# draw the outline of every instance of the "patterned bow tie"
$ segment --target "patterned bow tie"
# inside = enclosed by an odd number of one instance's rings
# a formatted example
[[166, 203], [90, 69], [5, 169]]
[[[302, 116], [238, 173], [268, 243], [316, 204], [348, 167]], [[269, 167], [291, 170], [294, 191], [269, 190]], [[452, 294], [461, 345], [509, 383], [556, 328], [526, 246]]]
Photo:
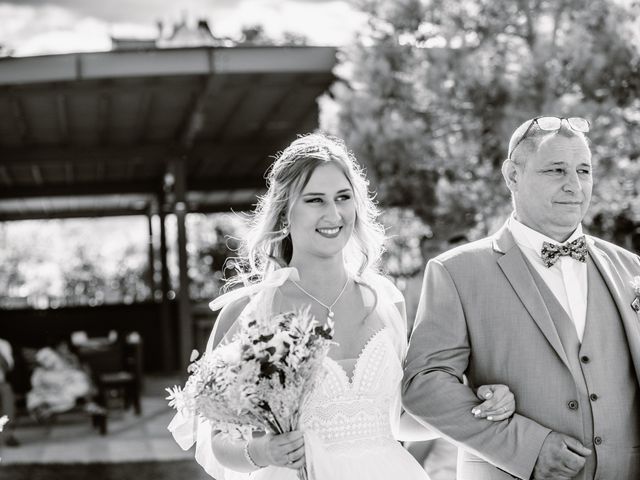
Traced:
[[556, 263], [560, 256], [569, 256], [585, 264], [587, 256], [587, 250], [584, 236], [582, 236], [565, 245], [560, 245], [547, 242], [543, 242], [541, 253], [542, 260], [547, 269]]

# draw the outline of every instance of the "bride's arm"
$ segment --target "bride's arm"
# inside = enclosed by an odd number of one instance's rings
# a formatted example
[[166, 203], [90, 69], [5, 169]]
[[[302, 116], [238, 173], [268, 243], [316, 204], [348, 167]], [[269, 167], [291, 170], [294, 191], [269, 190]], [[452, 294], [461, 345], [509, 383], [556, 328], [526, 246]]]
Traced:
[[[236, 439], [214, 430], [211, 434], [211, 449], [214, 456], [222, 466], [237, 472], [248, 473], [270, 465], [279, 466], [296, 469], [301, 468], [304, 464], [304, 444], [302, 433], [298, 431], [290, 432], [279, 435], [265, 435], [260, 432], [247, 442], [242, 439]], [[224, 307], [218, 316], [208, 349], [213, 349], [226, 338], [230, 338], [238, 328], [237, 320], [249, 301], [245, 298], [234, 302]]]
[[[217, 431], [211, 431], [211, 446], [212, 452], [220, 464], [225, 467], [238, 472], [251, 472], [260, 468], [260, 464], [256, 463], [251, 456], [248, 447], [252, 445], [241, 439], [232, 438]], [[221, 310], [217, 317], [211, 336], [207, 345], [207, 351], [211, 351], [220, 344], [227, 334], [231, 335], [235, 329], [234, 325], [250, 299], [242, 298], [227, 305]]]
[[277, 435], [269, 435], [259, 434], [247, 442], [241, 439], [232, 439], [227, 435], [214, 432], [212, 440], [212, 449], [217, 459], [224, 467], [238, 472], [247, 473], [272, 465], [296, 470], [302, 468], [305, 464], [303, 433], [298, 430]]
[[[411, 442], [432, 440], [440, 437], [439, 434], [428, 426], [420, 423], [417, 419], [402, 409], [399, 422], [398, 436], [397, 440]], [[405, 302], [403, 300], [394, 304], [399, 313], [404, 325], [407, 325], [407, 319]]]
[[263, 466], [257, 463], [253, 458], [249, 450], [251, 442], [248, 443], [242, 439], [235, 439], [219, 432], [212, 432], [211, 447], [214, 455], [221, 465], [233, 471], [247, 473], [257, 470]]
[[436, 431], [427, 426], [420, 423], [417, 419], [407, 412], [403, 411], [400, 418], [399, 429], [399, 436], [398, 440], [405, 442], [425, 441], [439, 438], [440, 436]]

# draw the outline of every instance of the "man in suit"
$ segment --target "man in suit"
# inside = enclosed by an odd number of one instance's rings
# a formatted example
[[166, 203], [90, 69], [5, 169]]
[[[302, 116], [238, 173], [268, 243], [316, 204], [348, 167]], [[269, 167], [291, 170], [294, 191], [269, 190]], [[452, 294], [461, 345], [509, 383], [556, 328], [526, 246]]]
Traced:
[[[407, 357], [403, 387], [405, 409], [459, 446], [458, 480], [539, 479], [640, 479], [640, 393], [637, 381], [640, 373], [640, 300], [632, 282], [640, 273], [639, 256], [599, 239], [583, 235], [581, 223], [589, 205], [592, 191], [591, 153], [585, 134], [590, 129], [587, 120], [577, 118], [537, 117], [522, 124], [512, 135], [502, 173], [512, 196], [514, 213], [495, 235], [448, 251], [428, 262], [416, 320]], [[483, 404], [478, 407], [473, 388], [483, 384], [507, 384], [516, 396], [517, 411], [512, 418], [500, 422], [478, 421], [473, 415], [482, 416]]]

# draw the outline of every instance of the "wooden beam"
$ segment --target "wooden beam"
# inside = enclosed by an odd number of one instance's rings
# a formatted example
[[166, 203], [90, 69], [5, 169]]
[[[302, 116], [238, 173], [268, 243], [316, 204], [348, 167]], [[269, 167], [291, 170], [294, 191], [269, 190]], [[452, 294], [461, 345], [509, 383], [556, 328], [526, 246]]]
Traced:
[[[157, 194], [160, 179], [148, 181], [114, 182], [92, 182], [69, 184], [65, 182], [38, 186], [10, 186], [0, 189], [0, 199], [11, 199], [47, 197], [95, 195], [118, 194]], [[245, 188], [260, 188], [264, 186], [263, 172], [256, 172], [256, 175], [231, 177], [199, 178], [190, 179], [187, 189], [195, 191], [214, 191]]]
[[118, 182], [94, 182], [70, 184], [65, 183], [58, 183], [39, 186], [16, 186], [0, 189], [0, 199], [49, 197], [70, 196], [96, 195], [138, 193], [155, 193], [157, 189], [157, 182], [132, 182], [128, 183]]
[[41, 185], [44, 183], [42, 174], [39, 166], [37, 165], [31, 165], [30, 169], [32, 177], [36, 185]]
[[[197, 143], [188, 154], [192, 161], [189, 171], [189, 178], [198, 178], [202, 176], [221, 175], [227, 175], [234, 163], [241, 159], [258, 157], [262, 158], [266, 158], [282, 148], [283, 142], [278, 138], [273, 137], [268, 139], [246, 142], [242, 144], [234, 142], [224, 142], [216, 144], [210, 142], [202, 143]], [[207, 172], [202, 170], [208, 166], [212, 166], [211, 171]]]
[[[160, 287], [162, 292], [161, 303], [160, 328], [161, 339], [163, 347], [163, 367], [165, 371], [170, 371], [177, 367], [184, 371], [184, 365], [181, 366], [177, 365], [175, 353], [175, 342], [171, 327], [171, 313], [169, 293], [170, 289], [170, 283], [168, 267], [168, 250], [166, 238], [166, 216], [162, 208], [159, 208], [159, 240], [160, 270], [161, 276]], [[160, 205], [164, 203], [164, 199], [162, 197], [158, 200]]]
[[188, 365], [191, 352], [195, 345], [189, 288], [190, 281], [188, 273], [188, 260], [186, 226], [187, 205], [186, 200], [186, 160], [183, 156], [171, 161], [169, 168], [174, 177], [173, 193], [174, 197], [173, 205], [177, 223], [177, 242], [179, 274], [178, 306], [179, 318], [179, 337], [180, 353], [179, 358], [181, 365]]
[[13, 182], [6, 166], [2, 165], [0, 165], [0, 178], [5, 185], [6, 186], [11, 186]]
[[187, 110], [187, 114], [185, 118], [181, 123], [179, 130], [178, 141], [183, 147], [188, 149], [193, 146], [194, 140], [205, 124], [205, 108], [210, 97], [224, 89], [224, 82], [211, 75], [206, 78], [200, 91], [194, 98]]
[[237, 112], [241, 110], [244, 103], [248, 101], [250, 89], [256, 87], [260, 83], [262, 76], [256, 74], [255, 81], [245, 87], [243, 91], [239, 96], [238, 94], [236, 101], [227, 110], [222, 116], [225, 119], [222, 125], [214, 135], [214, 142], [220, 142], [225, 135], [233, 121], [233, 119]]
[[19, 212], [2, 212], [2, 206], [0, 201], [0, 221], [14, 221], [29, 220], [52, 219], [79, 218], [96, 218], [118, 216], [122, 216], [145, 215], [144, 211], [133, 210], [124, 208], [105, 208], [96, 210], [92, 209], [76, 209], [59, 211], [51, 209], [44, 204], [40, 210], [29, 210], [23, 209]]
[[144, 91], [140, 93], [140, 102], [137, 110], [135, 123], [138, 127], [138, 130], [134, 138], [137, 143], [142, 143], [147, 136], [148, 127], [155, 97], [154, 91]]
[[135, 177], [136, 172], [139, 168], [141, 161], [137, 158], [135, 158], [129, 162], [127, 169], [127, 179], [128, 181], [132, 181]]
[[19, 143], [23, 144], [27, 141], [29, 133], [25, 114], [24, 109], [22, 102], [19, 97], [13, 96], [10, 101], [13, 120], [14, 126], [16, 131], [16, 135], [19, 140]]
[[97, 112], [97, 135], [99, 144], [104, 145], [107, 143], [109, 131], [109, 124], [111, 105], [110, 96], [103, 94], [99, 96]]
[[283, 92], [271, 108], [267, 110], [260, 120], [259, 125], [260, 126], [248, 135], [252, 138], [261, 138], [265, 134], [267, 125], [270, 119], [277, 118], [288, 98], [300, 89], [300, 84], [302, 81], [302, 76], [298, 74], [292, 83], [295, 85], [291, 88], [284, 87]]
[[96, 162], [96, 181], [100, 182], [105, 180], [106, 178], [106, 165], [105, 161], [100, 161]]
[[68, 112], [66, 96], [65, 94], [56, 94], [56, 109], [59, 133], [62, 144], [67, 144], [69, 140], [69, 129]]
[[[70, 161], [77, 165], [85, 163], [109, 162], [114, 160], [125, 161], [130, 161], [136, 158], [146, 164], [165, 164], [167, 158], [185, 154], [185, 149], [176, 143], [158, 143], [154, 144], [119, 146], [89, 147], [74, 146], [60, 147], [53, 146], [13, 147], [0, 147], [0, 165], [27, 165], [31, 164], [46, 165]], [[236, 151], [239, 156], [252, 152], [271, 152], [274, 147], [279, 148], [279, 139], [270, 138], [255, 142], [242, 141], [198, 142], [193, 145], [194, 152], [216, 156], [221, 152]]]
[[156, 290], [156, 280], [155, 276], [156, 268], [155, 256], [154, 239], [153, 217], [154, 213], [151, 203], [146, 213], [147, 221], [147, 231], [148, 235], [147, 240], [148, 262], [147, 279], [148, 285], [151, 293], [151, 297], [154, 298], [154, 294]]
[[256, 201], [242, 201], [234, 202], [228, 201], [228, 202], [216, 204], [198, 204], [195, 209], [190, 207], [190, 213], [228, 213], [232, 209], [235, 211], [249, 211], [255, 208]]
[[33, 57], [2, 58], [0, 62], [0, 85], [12, 86], [34, 84], [72, 82], [106, 79], [152, 78], [166, 76], [225, 74], [305, 72], [326, 74], [330, 73], [336, 61], [335, 56], [336, 49], [332, 47], [237, 47], [233, 48], [195, 48], [157, 49], [150, 51], [125, 51], [91, 52]]
[[65, 178], [67, 183], [70, 184], [74, 183], [74, 171], [73, 164], [70, 162], [65, 162]]
[[[296, 117], [293, 122], [293, 125], [297, 125], [299, 128], [311, 126], [311, 128], [318, 128], [318, 121], [319, 109], [316, 101], [309, 103], [308, 108], [304, 109], [299, 116]], [[300, 131], [297, 133], [308, 133], [305, 131]], [[309, 125], [311, 119], [312, 123]]]
[[189, 179], [188, 188], [191, 191], [210, 191], [208, 192], [223, 190], [253, 188], [260, 188], [264, 187], [264, 183], [263, 172], [255, 172], [256, 175], [231, 177], [218, 177], [210, 178], [202, 177]]

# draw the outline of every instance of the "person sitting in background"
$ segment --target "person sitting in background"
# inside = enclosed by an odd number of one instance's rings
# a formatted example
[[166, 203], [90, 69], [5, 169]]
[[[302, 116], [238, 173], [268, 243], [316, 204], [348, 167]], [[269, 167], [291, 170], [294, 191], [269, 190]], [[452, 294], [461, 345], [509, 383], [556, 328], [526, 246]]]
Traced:
[[19, 442], [14, 434], [13, 428], [15, 417], [15, 396], [12, 387], [6, 380], [6, 373], [12, 370], [14, 365], [12, 350], [10, 343], [3, 339], [0, 339], [0, 416], [6, 415], [10, 421], [2, 435], [5, 437], [4, 443], [8, 446], [18, 446]]
[[56, 349], [46, 347], [39, 350], [36, 354], [37, 365], [31, 377], [32, 390], [27, 393], [27, 408], [32, 415], [40, 421], [46, 420], [54, 414], [67, 411], [74, 407], [77, 401], [84, 397], [88, 397], [91, 392], [91, 382], [88, 374], [81, 368], [77, 359], [68, 349], [67, 345], [63, 344]]

